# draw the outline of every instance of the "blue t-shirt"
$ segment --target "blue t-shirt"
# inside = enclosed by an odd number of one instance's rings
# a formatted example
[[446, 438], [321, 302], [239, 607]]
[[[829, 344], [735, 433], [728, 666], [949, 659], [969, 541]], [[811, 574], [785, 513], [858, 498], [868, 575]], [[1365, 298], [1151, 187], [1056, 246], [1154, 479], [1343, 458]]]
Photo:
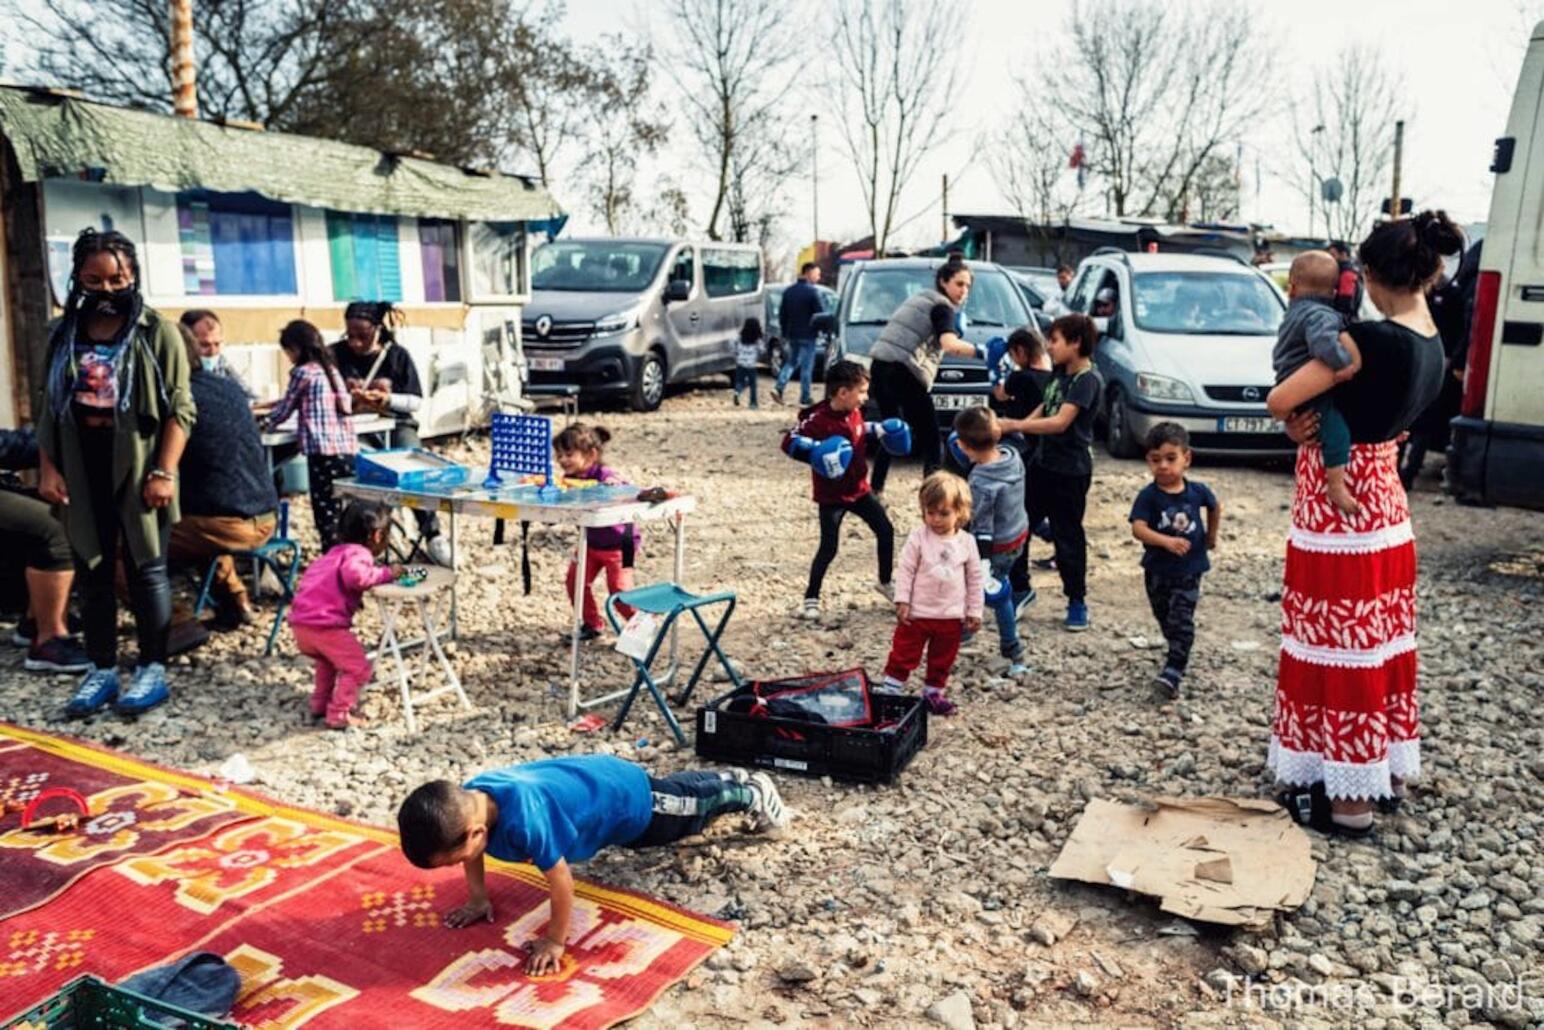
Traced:
[[478, 775], [465, 783], [463, 787], [488, 793], [498, 807], [497, 826], [489, 838], [486, 852], [504, 861], [529, 861], [545, 872], [565, 858], [570, 864], [585, 861], [605, 846], [630, 843], [644, 833], [652, 817], [652, 795], [648, 776], [640, 766], [611, 756], [593, 755], [550, 759], [505, 767]]
[[1150, 529], [1165, 535], [1185, 538], [1192, 544], [1187, 554], [1180, 556], [1161, 548], [1145, 545], [1142, 566], [1160, 574], [1181, 576], [1203, 573], [1209, 570], [1206, 530], [1201, 511], [1217, 506], [1215, 495], [1205, 484], [1185, 479], [1181, 491], [1171, 494], [1160, 489], [1156, 483], [1150, 483], [1136, 497], [1128, 521], [1144, 521]]

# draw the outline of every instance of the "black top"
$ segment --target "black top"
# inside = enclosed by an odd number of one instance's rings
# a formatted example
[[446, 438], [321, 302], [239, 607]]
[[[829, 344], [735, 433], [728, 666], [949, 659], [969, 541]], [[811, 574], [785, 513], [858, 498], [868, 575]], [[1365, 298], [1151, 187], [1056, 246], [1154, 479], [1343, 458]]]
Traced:
[[184, 515], [252, 517], [273, 512], [278, 508], [278, 499], [253, 414], [243, 389], [233, 381], [195, 367], [190, 376], [190, 389], [200, 417], [189, 436], [179, 468], [181, 510]]
[[[378, 353], [359, 355], [350, 348], [346, 341], [336, 341], [331, 347], [335, 362], [348, 388], [386, 389], [389, 393], [423, 396], [423, 391], [416, 367], [407, 349], [400, 344], [394, 344], [387, 348], [384, 358]], [[365, 384], [364, 379], [378, 358], [382, 358], [380, 366], [371, 382]], [[392, 412], [393, 417], [400, 421], [417, 424], [411, 414]]]
[[1135, 499], [1128, 521], [1144, 521], [1151, 530], [1163, 535], [1184, 538], [1190, 542], [1190, 550], [1183, 556], [1144, 543], [1143, 568], [1165, 576], [1185, 576], [1203, 573], [1210, 569], [1207, 547], [1207, 533], [1201, 512], [1219, 507], [1215, 494], [1203, 483], [1185, 479], [1177, 493], [1166, 492], [1155, 483], [1149, 483]]
[[1066, 475], [1089, 475], [1093, 472], [1090, 448], [1093, 439], [1094, 425], [1103, 391], [1103, 381], [1099, 372], [1092, 366], [1075, 375], [1069, 375], [1064, 368], [1057, 368], [1044, 392], [1042, 417], [1055, 416], [1063, 403], [1072, 403], [1080, 409], [1073, 421], [1060, 435], [1041, 435], [1034, 463], [1048, 471]]
[[814, 339], [816, 334], [811, 323], [813, 318], [823, 312], [824, 306], [819, 292], [808, 280], [800, 279], [788, 287], [783, 293], [779, 307], [779, 322], [783, 337], [790, 340]]
[[1407, 429], [1441, 391], [1445, 357], [1440, 335], [1422, 336], [1399, 323], [1384, 321], [1355, 323], [1346, 329], [1361, 350], [1363, 366], [1354, 378], [1334, 388], [1333, 402], [1348, 424], [1353, 443], [1368, 444], [1392, 440]]
[[1052, 372], [1040, 369], [1024, 369], [1010, 373], [1003, 384], [1008, 397], [1006, 401], [993, 401], [992, 406], [1002, 418], [1021, 419], [1028, 417], [1042, 403], [1045, 388], [1052, 378]]

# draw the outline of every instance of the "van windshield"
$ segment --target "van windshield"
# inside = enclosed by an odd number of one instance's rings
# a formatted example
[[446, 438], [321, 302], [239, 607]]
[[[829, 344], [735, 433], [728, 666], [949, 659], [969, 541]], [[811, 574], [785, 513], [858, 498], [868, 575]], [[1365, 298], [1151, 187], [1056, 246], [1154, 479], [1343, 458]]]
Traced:
[[1259, 275], [1222, 272], [1153, 272], [1134, 275], [1134, 315], [1137, 326], [1152, 332], [1189, 334], [1258, 336], [1275, 333], [1283, 315], [1282, 304], [1275, 290]]
[[667, 244], [611, 241], [555, 241], [544, 244], [535, 250], [532, 257], [532, 288], [538, 290], [633, 293], [641, 292], [651, 284], [668, 249]]
[[[919, 266], [910, 268], [864, 269], [856, 282], [847, 325], [884, 325], [904, 301], [921, 290], [934, 288], [935, 274], [933, 268]], [[986, 328], [1019, 326], [1028, 321], [1028, 315], [1021, 297], [1006, 276], [1001, 272], [978, 269], [973, 271], [972, 286], [965, 305], [965, 311], [969, 324]]]

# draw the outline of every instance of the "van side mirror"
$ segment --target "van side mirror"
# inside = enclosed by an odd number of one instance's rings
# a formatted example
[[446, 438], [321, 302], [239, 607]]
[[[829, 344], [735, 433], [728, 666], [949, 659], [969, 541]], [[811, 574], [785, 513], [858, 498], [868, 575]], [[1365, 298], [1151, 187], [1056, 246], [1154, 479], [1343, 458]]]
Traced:
[[831, 313], [822, 313], [811, 317], [811, 327], [816, 333], [826, 335], [834, 335], [836, 331], [836, 316]]
[[663, 299], [666, 303], [677, 302], [683, 302], [689, 299], [692, 285], [686, 280], [671, 280], [666, 286]]

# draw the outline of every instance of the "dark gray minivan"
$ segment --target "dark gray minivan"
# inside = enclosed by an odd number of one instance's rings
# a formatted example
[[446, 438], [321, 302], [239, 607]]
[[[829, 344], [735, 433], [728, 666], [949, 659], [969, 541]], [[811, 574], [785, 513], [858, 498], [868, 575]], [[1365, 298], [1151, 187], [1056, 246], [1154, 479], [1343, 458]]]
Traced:
[[533, 392], [576, 386], [582, 396], [623, 396], [640, 412], [658, 408], [667, 385], [699, 376], [733, 371], [735, 342], [745, 319], [762, 317], [762, 260], [759, 248], [750, 244], [638, 238], [575, 238], [550, 241], [532, 254], [532, 296], [522, 315], [522, 342]]

